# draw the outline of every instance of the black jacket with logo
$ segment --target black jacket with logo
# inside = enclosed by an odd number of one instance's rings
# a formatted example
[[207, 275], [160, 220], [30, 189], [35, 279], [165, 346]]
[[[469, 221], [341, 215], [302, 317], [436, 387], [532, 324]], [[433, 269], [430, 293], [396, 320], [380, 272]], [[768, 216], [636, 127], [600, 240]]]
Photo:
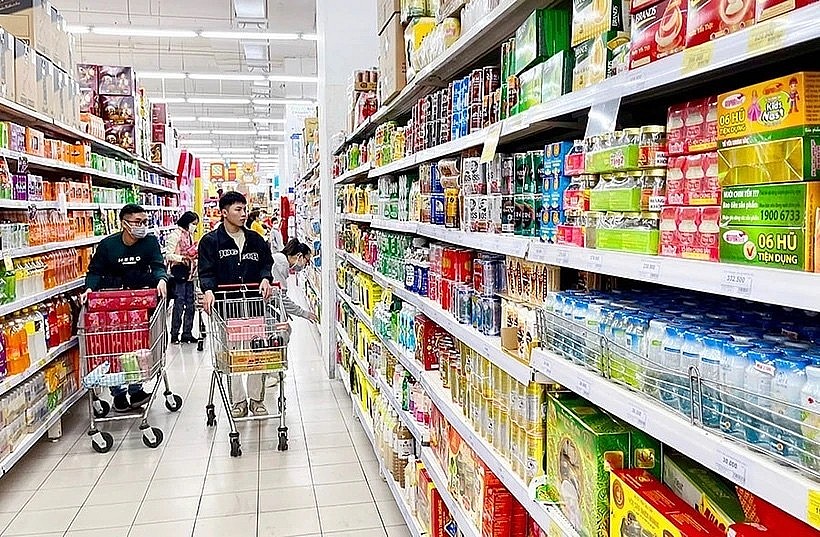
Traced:
[[201, 291], [216, 291], [219, 286], [227, 285], [260, 283], [264, 279], [273, 282], [271, 273], [273, 262], [271, 251], [267, 242], [257, 232], [242, 228], [246, 240], [241, 256], [236, 243], [228, 234], [223, 225], [219, 225], [216, 229], [203, 236], [199, 243], [198, 254], [198, 271]]
[[151, 235], [139, 240], [133, 245], [126, 245], [122, 239], [122, 232], [108, 236], [101, 241], [91, 259], [86, 277], [86, 287], [94, 291], [106, 289], [139, 289], [147, 287], [156, 287], [160, 280], [167, 280], [166, 265], [157, 238]]

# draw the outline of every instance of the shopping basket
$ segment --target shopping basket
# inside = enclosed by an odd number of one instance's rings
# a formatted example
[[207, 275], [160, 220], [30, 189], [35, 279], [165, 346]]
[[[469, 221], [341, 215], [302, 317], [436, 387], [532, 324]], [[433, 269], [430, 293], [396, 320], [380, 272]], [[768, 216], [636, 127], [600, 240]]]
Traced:
[[[215, 389], [218, 388], [230, 426], [230, 454], [234, 457], [242, 456], [241, 444], [236, 426], [237, 422], [278, 419], [278, 451], [288, 450], [288, 430], [286, 424], [285, 373], [287, 369], [287, 346], [290, 336], [290, 325], [283, 301], [283, 289], [275, 283], [270, 299], [263, 299], [256, 285], [237, 285], [220, 287], [215, 294], [215, 303], [211, 312], [211, 346], [213, 369], [209, 398], [206, 408], [207, 426], [216, 426], [214, 399]], [[232, 378], [249, 373], [277, 375], [279, 380], [278, 413], [234, 418], [231, 412], [232, 406], [228, 393]], [[261, 379], [263, 401], [265, 393], [265, 377]], [[227, 378], [228, 390], [224, 385]], [[235, 378], [238, 383], [242, 378]]]
[[[147, 447], [156, 448], [161, 444], [163, 437], [161, 429], [148, 425], [147, 416], [157, 394], [160, 378], [164, 385], [165, 407], [173, 413], [182, 407], [182, 397], [171, 392], [165, 369], [165, 353], [167, 346], [167, 302], [156, 298], [156, 290], [124, 290], [93, 292], [89, 294], [81, 312], [78, 325], [82, 382], [89, 394], [90, 435], [93, 448], [100, 453], [107, 453], [113, 445], [113, 435], [97, 428], [97, 423], [133, 419], [140, 419], [143, 442]], [[111, 405], [100, 397], [102, 389], [152, 381], [157, 381], [148, 401], [140, 410], [110, 417]]]

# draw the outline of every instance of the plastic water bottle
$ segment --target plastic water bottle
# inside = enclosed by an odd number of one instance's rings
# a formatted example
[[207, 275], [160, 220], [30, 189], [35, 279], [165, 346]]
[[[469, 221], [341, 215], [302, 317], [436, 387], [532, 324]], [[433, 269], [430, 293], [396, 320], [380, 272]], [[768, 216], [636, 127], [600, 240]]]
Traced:
[[699, 372], [702, 383], [702, 399], [701, 418], [704, 425], [715, 429], [719, 428], [723, 407], [720, 391], [718, 385], [721, 381], [721, 365], [723, 358], [724, 346], [732, 342], [732, 338], [728, 335], [711, 333], [703, 337], [703, 346], [700, 356]]
[[691, 392], [691, 386], [690, 377], [694, 372], [694, 368], [699, 370], [703, 343], [701, 334], [693, 330], [687, 330], [683, 336], [683, 343], [681, 349], [681, 372], [679, 393], [680, 411], [686, 415], [691, 417], [693, 396]]
[[648, 322], [648, 330], [645, 336], [646, 344], [646, 369], [643, 389], [646, 394], [654, 398], [659, 399], [660, 395], [659, 390], [659, 368], [663, 361], [663, 348], [662, 344], [665, 337], [667, 325], [669, 321], [666, 317], [655, 317]]
[[801, 391], [801, 431], [805, 440], [804, 447], [804, 452], [802, 457], [804, 465], [816, 471], [820, 471], [820, 356], [812, 356], [810, 365], [805, 368], [807, 380]]
[[771, 448], [774, 453], [799, 463], [801, 459], [800, 453], [803, 448], [803, 444], [800, 434], [800, 428], [801, 414], [800, 410], [801, 392], [807, 381], [806, 369], [810, 362], [800, 355], [792, 355], [786, 354], [774, 361], [776, 371], [772, 384], [772, 406]]
[[765, 446], [769, 446], [769, 424], [772, 420], [771, 407], [772, 385], [776, 371], [775, 360], [782, 357], [781, 353], [775, 350], [756, 348], [748, 353], [750, 362], [746, 369], [744, 384], [746, 395], [745, 413], [742, 417], [744, 426], [744, 435], [747, 443]]
[[741, 419], [743, 412], [744, 398], [739, 390], [744, 388], [746, 370], [750, 362], [748, 355], [755, 347], [746, 343], [736, 341], [723, 346], [724, 350], [721, 360], [721, 382], [724, 386], [723, 411], [720, 422], [720, 427], [723, 432], [740, 438], [743, 434]]
[[683, 335], [686, 329], [683, 325], [671, 323], [667, 325], [665, 336], [662, 343], [663, 347], [659, 385], [660, 399], [663, 403], [676, 410], [680, 410], [680, 401], [679, 396], [681, 364], [681, 349], [683, 345]]

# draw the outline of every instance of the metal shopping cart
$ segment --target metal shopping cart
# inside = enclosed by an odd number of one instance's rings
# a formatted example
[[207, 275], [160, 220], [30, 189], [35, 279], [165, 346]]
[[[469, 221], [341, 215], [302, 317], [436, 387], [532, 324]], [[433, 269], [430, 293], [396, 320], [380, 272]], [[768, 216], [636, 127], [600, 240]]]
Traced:
[[[106, 291], [90, 293], [80, 316], [78, 328], [81, 362], [82, 383], [89, 393], [90, 435], [93, 449], [100, 453], [107, 453], [113, 445], [113, 435], [97, 428], [97, 423], [133, 419], [140, 419], [143, 442], [147, 447], [156, 448], [163, 442], [163, 434], [161, 430], [148, 424], [147, 417], [158, 391], [160, 378], [164, 386], [165, 407], [173, 413], [182, 408], [182, 397], [171, 392], [165, 369], [165, 352], [168, 344], [167, 325], [167, 303], [164, 299], [157, 302], [155, 289], [138, 291]], [[124, 414], [110, 417], [111, 405], [100, 397], [101, 389], [136, 383], [157, 381], [148, 401], [141, 409]]]
[[203, 306], [204, 295], [201, 289], [198, 276], [194, 280], [194, 292], [196, 311], [198, 322], [198, 326], [197, 351], [201, 353], [204, 349], [205, 340], [207, 333], [205, 319], [205, 314]]
[[[216, 386], [218, 388], [230, 426], [230, 455], [236, 458], [242, 454], [237, 422], [278, 419], [278, 451], [288, 450], [288, 429], [286, 425], [285, 375], [287, 369], [287, 349], [291, 328], [284, 306], [282, 288], [274, 284], [273, 295], [268, 299], [263, 299], [257, 286], [240, 285], [220, 287], [215, 294], [216, 301], [211, 313], [211, 345], [213, 368], [208, 404], [206, 408], [207, 426], [215, 426], [216, 419], [213, 401]], [[250, 415], [242, 418], [233, 418], [231, 411], [231, 403], [224, 382], [226, 378], [229, 390], [231, 381], [241, 382], [239, 375], [255, 373], [279, 375], [278, 413], [259, 416]], [[264, 399], [265, 381], [263, 377], [262, 386]]]

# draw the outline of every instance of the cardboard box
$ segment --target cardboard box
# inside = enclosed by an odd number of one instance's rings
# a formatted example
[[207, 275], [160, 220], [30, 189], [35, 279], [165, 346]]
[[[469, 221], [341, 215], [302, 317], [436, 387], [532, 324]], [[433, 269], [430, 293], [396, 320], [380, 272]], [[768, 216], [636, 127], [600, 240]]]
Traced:
[[611, 473], [610, 492], [611, 499], [610, 526], [609, 536], [614, 537], [623, 537], [637, 535], [654, 535], [668, 537], [722, 537], [726, 535], [717, 530], [701, 515], [687, 505], [671, 491], [645, 470], [616, 470]]
[[613, 50], [621, 40], [627, 37], [623, 32], [609, 32], [583, 42], [573, 48], [574, 62], [572, 81], [572, 90], [574, 91], [588, 87], [601, 82], [607, 78], [614, 56]]
[[68, 101], [68, 84], [69, 76], [65, 71], [55, 66], [54, 71], [53, 83], [55, 98], [55, 103], [53, 116], [55, 119], [64, 123], [68, 123], [68, 115], [67, 111]]
[[99, 66], [99, 70], [98, 74], [99, 80], [99, 84], [98, 91], [100, 95], [127, 96], [134, 96], [136, 87], [133, 69], [127, 66]]
[[388, 23], [380, 37], [379, 75], [380, 102], [385, 105], [402, 90], [406, 85], [407, 66], [404, 47], [404, 36], [399, 15], [394, 15]]
[[521, 113], [536, 105], [541, 104], [542, 100], [541, 94], [542, 92], [542, 64], [537, 64], [519, 75], [519, 82], [520, 86], [517, 112]]
[[101, 117], [107, 124], [118, 125], [128, 125], [134, 123], [136, 111], [135, 106], [135, 98], [131, 96], [118, 96], [102, 95], [100, 98]]
[[515, 74], [520, 74], [528, 68], [569, 48], [569, 36], [567, 32], [570, 26], [569, 10], [560, 8], [552, 9], [538, 9], [533, 12], [516, 31], [515, 64]]
[[23, 40], [15, 39], [15, 90], [16, 102], [30, 108], [35, 109], [37, 105], [36, 73], [37, 69], [36, 54]]
[[106, 124], [105, 131], [105, 140], [126, 150], [133, 153], [136, 151], [136, 142], [137, 138], [135, 125], [124, 125]]
[[2, 28], [0, 28], [0, 97], [14, 101], [16, 100], [15, 85], [15, 73], [14, 69], [15, 63], [15, 37]]
[[630, 70], [650, 63], [656, 60], [683, 50], [686, 44], [687, 21], [688, 15], [686, 2], [679, 0], [663, 0], [659, 3], [632, 14], [631, 39]]
[[770, 19], [811, 4], [817, 0], [756, 0], [755, 5], [756, 17], [756, 21], [759, 22]]
[[43, 55], [36, 53], [36, 99], [37, 101], [35, 109], [42, 113], [53, 117], [54, 113], [56, 96], [54, 93], [54, 67], [51, 61]]
[[623, 31], [629, 34], [630, 18], [629, 20], [630, 4], [629, 0], [573, 0], [572, 13], [572, 23], [571, 46], [575, 47], [585, 41], [612, 31]]
[[707, 151], [715, 151], [717, 147], [717, 122], [718, 118], [717, 105], [717, 97], [689, 101], [678, 105], [669, 106], [667, 119], [667, 139], [668, 153], [670, 157]]
[[718, 174], [722, 186], [808, 181], [820, 179], [820, 156], [816, 149], [820, 142], [820, 125], [810, 127], [789, 129], [747, 136], [741, 139], [718, 142], [725, 147], [718, 150]]
[[0, 3], [0, 25], [19, 39], [27, 43], [31, 48], [49, 58], [55, 52], [54, 33], [51, 20], [51, 6], [47, 0], [16, 0], [12, 2]]
[[688, 10], [686, 28], [686, 47], [690, 48], [715, 39], [753, 25], [755, 21], [755, 0], [735, 0], [731, 2], [724, 0], [688, 0]]
[[401, 12], [401, 0], [378, 0], [377, 5], [377, 34], [381, 35], [393, 15]]
[[666, 189], [666, 205], [715, 205], [720, 203], [721, 197], [718, 156], [716, 152], [689, 155], [683, 155], [669, 158], [668, 163]]
[[660, 211], [660, 247], [659, 254], [663, 256], [717, 262], [719, 258], [719, 242], [721, 210], [719, 206], [707, 207], [689, 207], [667, 206]]
[[813, 259], [814, 250], [813, 243], [813, 232], [801, 227], [787, 227], [735, 225], [731, 226], [721, 226], [720, 245], [720, 261], [726, 263], [804, 271], [812, 271], [814, 266]]
[[728, 225], [749, 225], [795, 227], [805, 227], [808, 231], [815, 228], [816, 211], [820, 203], [820, 183], [802, 183], [797, 183], [726, 187], [723, 192], [722, 213], [722, 221]]
[[99, 88], [99, 72], [100, 66], [93, 64], [77, 64], [77, 80], [81, 88], [90, 90], [97, 93]]
[[542, 103], [546, 103], [571, 91], [572, 83], [572, 73], [574, 64], [572, 51], [568, 50], [557, 53], [542, 64], [542, 80], [541, 99]]
[[436, 19], [428, 16], [411, 19], [404, 31], [404, 50], [406, 54], [407, 68], [407, 79], [411, 80], [422, 67], [413, 62], [416, 53], [421, 46], [422, 42], [436, 27]]
[[163, 124], [163, 125], [168, 123], [167, 103], [151, 103], [151, 122], [154, 124]]

